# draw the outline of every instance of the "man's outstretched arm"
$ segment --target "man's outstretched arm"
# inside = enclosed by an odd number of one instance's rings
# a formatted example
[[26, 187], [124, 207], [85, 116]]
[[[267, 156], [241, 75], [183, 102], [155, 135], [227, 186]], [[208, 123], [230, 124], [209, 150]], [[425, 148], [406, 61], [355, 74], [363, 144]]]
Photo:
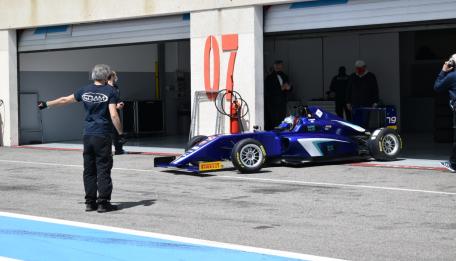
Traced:
[[43, 109], [47, 107], [61, 106], [66, 105], [77, 102], [73, 93], [71, 95], [58, 98], [54, 100], [48, 101], [39, 101], [38, 103], [38, 107], [41, 109]]

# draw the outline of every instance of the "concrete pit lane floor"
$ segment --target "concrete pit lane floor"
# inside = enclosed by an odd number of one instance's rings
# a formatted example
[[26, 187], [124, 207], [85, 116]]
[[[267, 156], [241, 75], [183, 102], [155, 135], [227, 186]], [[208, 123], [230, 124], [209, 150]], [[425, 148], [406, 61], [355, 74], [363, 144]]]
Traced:
[[118, 205], [121, 210], [105, 213], [85, 212], [82, 178], [82, 153], [78, 151], [57, 151], [1, 147], [0, 152], [0, 212], [21, 214], [94, 224], [255, 247], [349, 260], [456, 260], [456, 174], [436, 169], [432, 170], [355, 166], [349, 164], [307, 165], [300, 167], [268, 167], [255, 174], [240, 174], [232, 168], [202, 175], [191, 175], [153, 168], [153, 155], [120, 155], [114, 157], [112, 203]]

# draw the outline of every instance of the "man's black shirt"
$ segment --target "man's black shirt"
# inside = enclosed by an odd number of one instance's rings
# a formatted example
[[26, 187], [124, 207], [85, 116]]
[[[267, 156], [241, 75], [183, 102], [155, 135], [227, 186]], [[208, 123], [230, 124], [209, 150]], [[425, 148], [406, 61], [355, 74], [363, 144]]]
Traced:
[[83, 101], [86, 114], [84, 122], [84, 135], [103, 135], [112, 133], [112, 123], [109, 110], [109, 104], [116, 104], [118, 99], [115, 91], [110, 85], [99, 85], [91, 84], [81, 88], [73, 94], [78, 102]]
[[379, 94], [377, 82], [375, 75], [371, 72], [367, 72], [364, 76], [360, 77], [354, 73], [350, 77], [349, 83], [347, 89], [347, 104], [351, 104], [354, 107], [370, 107], [373, 103], [377, 103], [379, 100]]

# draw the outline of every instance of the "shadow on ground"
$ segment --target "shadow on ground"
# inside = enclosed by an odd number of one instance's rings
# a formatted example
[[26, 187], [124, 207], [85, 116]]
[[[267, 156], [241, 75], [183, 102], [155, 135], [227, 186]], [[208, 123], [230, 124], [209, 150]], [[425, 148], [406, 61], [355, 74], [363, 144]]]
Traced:
[[156, 203], [156, 199], [151, 199], [149, 200], [143, 200], [135, 202], [113, 202], [118, 208], [118, 210], [126, 209], [135, 207], [140, 206], [150, 206]]

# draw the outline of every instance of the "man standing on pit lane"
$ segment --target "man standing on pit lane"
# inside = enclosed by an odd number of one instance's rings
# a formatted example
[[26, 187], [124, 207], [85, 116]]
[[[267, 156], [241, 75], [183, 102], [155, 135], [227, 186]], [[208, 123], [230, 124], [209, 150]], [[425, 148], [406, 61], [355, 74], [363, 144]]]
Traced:
[[441, 162], [442, 167], [443, 166], [452, 172], [456, 172], [456, 110], [456, 73], [454, 69], [456, 65], [456, 54], [453, 54], [448, 61], [445, 62], [440, 73], [438, 75], [434, 85], [434, 90], [438, 92], [443, 91], [449, 91], [449, 105], [453, 112], [453, 146], [451, 155], [448, 162]]
[[[118, 102], [116, 106], [118, 114], [120, 115], [120, 110], [122, 110], [124, 106], [124, 102], [121, 101], [120, 96], [120, 90], [117, 84], [118, 78], [116, 71], [112, 71], [108, 79], [108, 85], [112, 86], [116, 93], [118, 98]], [[119, 135], [116, 129], [114, 128], [113, 127], [112, 139], [115, 150], [114, 154], [117, 155], [125, 154], [126, 153], [123, 148], [123, 145], [122, 140]]]
[[274, 64], [273, 71], [266, 77], [264, 85], [264, 93], [265, 125], [264, 130], [271, 130], [282, 122], [287, 115], [287, 106], [288, 96], [291, 95], [292, 90], [292, 86], [290, 85], [288, 76], [284, 72], [284, 62], [281, 60], [277, 60]]
[[83, 153], [84, 165], [83, 177], [85, 192], [85, 197], [86, 211], [92, 211], [96, 210], [101, 213], [116, 210], [118, 207], [110, 203], [113, 186], [112, 187], [111, 170], [113, 165], [112, 148], [111, 150], [112, 142], [111, 136], [112, 132], [112, 125], [114, 125], [119, 134], [123, 138], [123, 131], [119, 116], [116, 109], [117, 99], [117, 95], [112, 87], [106, 84], [111, 71], [109, 65], [99, 64], [94, 66], [91, 75], [93, 83], [83, 87], [78, 90], [73, 94], [50, 101], [38, 101], [39, 110], [48, 107], [60, 106], [82, 101], [86, 112], [84, 123], [85, 124], [83, 137], [84, 149]]
[[338, 70], [338, 74], [332, 78], [330, 86], [330, 93], [334, 93], [335, 97], [335, 101], [336, 113], [339, 117], [344, 118], [344, 111], [345, 113], [345, 117], [349, 122], [351, 119], [351, 113], [347, 107], [346, 99], [347, 87], [349, 83], [349, 77], [346, 73], [346, 69], [344, 66], [340, 66]]

